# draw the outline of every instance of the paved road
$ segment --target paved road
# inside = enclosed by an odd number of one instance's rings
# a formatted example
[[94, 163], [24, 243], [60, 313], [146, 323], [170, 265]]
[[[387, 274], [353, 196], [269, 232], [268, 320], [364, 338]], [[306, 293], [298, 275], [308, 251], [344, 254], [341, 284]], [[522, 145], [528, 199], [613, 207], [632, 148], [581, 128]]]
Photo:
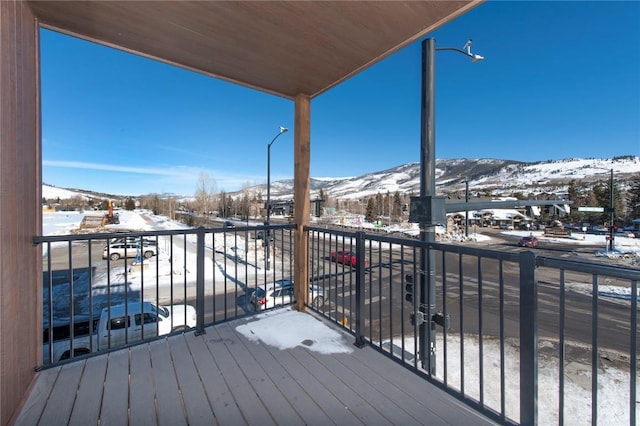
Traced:
[[[442, 278], [443, 258], [439, 253], [436, 262], [438, 272], [437, 310], [449, 314], [451, 318], [451, 332], [481, 333], [485, 336], [498, 336], [502, 325], [506, 337], [519, 337], [519, 272], [516, 264], [505, 263], [484, 259], [481, 263], [481, 286], [478, 285], [478, 261], [476, 257], [448, 254], [446, 261], [446, 291], [443, 292]], [[413, 252], [408, 250], [401, 258], [397, 252], [393, 255], [387, 250], [372, 250], [369, 255], [370, 267], [366, 269], [369, 286], [366, 290], [365, 309], [371, 320], [364, 333], [376, 340], [385, 339], [403, 329], [412, 331], [408, 316], [413, 306], [404, 301], [404, 275], [413, 272]], [[355, 306], [355, 270], [330, 262], [319, 253], [314, 253], [312, 258], [321, 260], [313, 265], [319, 278], [316, 283], [326, 286], [331, 294], [326, 312], [331, 316], [338, 319], [345, 315], [353, 321]], [[598, 344], [602, 348], [628, 352], [630, 345], [630, 302], [598, 298]], [[540, 267], [538, 275], [538, 321], [540, 337], [557, 338], [559, 334], [560, 314], [559, 271]], [[564, 317], [566, 338], [589, 345], [592, 341], [592, 299], [590, 295], [577, 291], [565, 291], [565, 310]], [[539, 254], [552, 257], [576, 257], [576, 247], [571, 245], [555, 245], [547, 248], [543, 246], [538, 250]], [[504, 240], [493, 242], [493, 248], [503, 251], [521, 250], [514, 241]], [[592, 276], [566, 273], [565, 278], [567, 283], [591, 283]], [[504, 313], [504, 324], [500, 324], [500, 266], [503, 272], [502, 300]], [[462, 288], [462, 312], [460, 300], [460, 267], [464, 277]], [[592, 254], [594, 247], [579, 247], [580, 252]], [[321, 242], [311, 248], [323, 247]]]

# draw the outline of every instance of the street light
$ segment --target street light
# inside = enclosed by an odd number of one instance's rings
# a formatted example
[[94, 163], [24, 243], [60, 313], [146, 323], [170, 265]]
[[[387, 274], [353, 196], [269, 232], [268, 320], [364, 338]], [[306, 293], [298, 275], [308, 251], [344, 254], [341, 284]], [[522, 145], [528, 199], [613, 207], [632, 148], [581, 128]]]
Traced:
[[[465, 176], [465, 203], [468, 204], [469, 202], [469, 182], [468, 177]], [[469, 211], [467, 208], [465, 211], [465, 238], [468, 238], [468, 234], [469, 228], [468, 229], [469, 214], [468, 216]]]
[[[435, 243], [435, 227], [446, 215], [444, 200], [436, 197], [436, 186], [435, 171], [436, 167], [435, 148], [435, 50], [449, 50], [461, 53], [471, 58], [472, 62], [482, 61], [484, 57], [471, 53], [472, 39], [468, 40], [463, 49], [451, 47], [435, 48], [435, 38], [427, 38], [422, 43], [422, 86], [421, 109], [421, 150], [420, 163], [421, 167], [420, 188], [420, 199], [419, 204], [426, 213], [420, 217], [419, 223], [421, 242]], [[435, 375], [435, 346], [436, 342], [434, 317], [436, 313], [435, 262], [435, 254], [433, 250], [422, 247], [420, 251], [421, 267], [419, 294], [420, 311], [424, 314], [423, 321], [419, 326], [419, 348], [422, 365]], [[429, 340], [428, 349], [426, 344]]]
[[[267, 212], [266, 225], [269, 226], [270, 224], [270, 212], [271, 208], [270, 197], [270, 153], [272, 144], [276, 141], [277, 138], [288, 131], [287, 127], [280, 126], [279, 131], [273, 138], [268, 145], [267, 154]], [[263, 240], [266, 244], [266, 270], [270, 270], [270, 229], [267, 228], [266, 232], [264, 233]]]

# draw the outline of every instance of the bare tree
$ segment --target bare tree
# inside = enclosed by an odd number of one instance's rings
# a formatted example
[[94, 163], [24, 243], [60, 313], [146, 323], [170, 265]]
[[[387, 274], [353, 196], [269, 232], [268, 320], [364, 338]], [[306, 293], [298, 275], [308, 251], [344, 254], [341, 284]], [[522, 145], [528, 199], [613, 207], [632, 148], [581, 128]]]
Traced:
[[217, 192], [217, 187], [215, 179], [211, 178], [207, 173], [201, 172], [198, 179], [198, 184], [195, 196], [195, 208], [200, 212], [206, 214], [210, 213], [213, 209], [214, 194]]
[[251, 198], [250, 183], [246, 182], [242, 188], [242, 196], [240, 200], [239, 210], [241, 217], [248, 221], [251, 214]]

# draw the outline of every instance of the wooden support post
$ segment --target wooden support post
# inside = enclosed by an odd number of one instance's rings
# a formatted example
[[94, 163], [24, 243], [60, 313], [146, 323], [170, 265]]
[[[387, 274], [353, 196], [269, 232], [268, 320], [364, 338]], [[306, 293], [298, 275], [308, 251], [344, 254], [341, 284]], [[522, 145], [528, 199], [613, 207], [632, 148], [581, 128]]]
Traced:
[[294, 152], [294, 215], [296, 226], [294, 242], [294, 291], [297, 296], [296, 299], [295, 310], [304, 311], [305, 302], [308, 297], [309, 278], [308, 273], [309, 258], [307, 233], [303, 228], [309, 225], [310, 218], [310, 98], [305, 95], [296, 95], [295, 100]]

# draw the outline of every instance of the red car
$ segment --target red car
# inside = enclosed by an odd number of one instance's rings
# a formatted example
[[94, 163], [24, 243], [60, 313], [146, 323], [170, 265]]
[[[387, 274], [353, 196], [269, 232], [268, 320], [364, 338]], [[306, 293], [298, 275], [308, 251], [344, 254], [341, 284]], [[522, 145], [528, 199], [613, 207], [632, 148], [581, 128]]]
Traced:
[[[332, 251], [330, 256], [331, 260], [340, 263], [354, 267], [358, 264], [357, 258], [355, 253], [350, 251]], [[368, 263], [366, 259], [364, 261], [364, 267]]]
[[538, 239], [534, 236], [526, 236], [522, 238], [521, 238], [519, 242], [518, 241], [518, 246], [523, 247], [528, 247], [533, 248], [537, 247], [538, 243]]

